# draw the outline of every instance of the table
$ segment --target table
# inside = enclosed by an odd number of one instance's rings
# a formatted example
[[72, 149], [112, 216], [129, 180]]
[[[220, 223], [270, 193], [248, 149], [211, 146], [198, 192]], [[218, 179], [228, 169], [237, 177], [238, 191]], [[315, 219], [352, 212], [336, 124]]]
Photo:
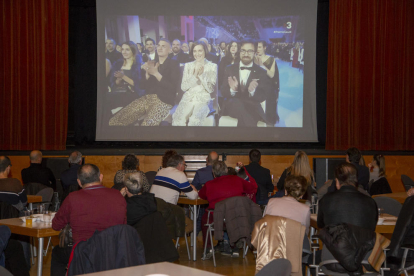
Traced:
[[378, 197], [387, 197], [395, 199], [401, 203], [402, 204], [403, 204], [408, 196], [406, 192], [397, 192], [399, 193], [394, 193], [384, 194], [374, 195], [373, 198]]
[[[380, 217], [384, 217], [385, 219], [384, 223], [381, 225], [377, 225], [375, 230], [377, 233], [384, 234], [392, 234], [395, 228], [397, 217], [388, 214], [384, 214]], [[311, 214], [310, 224], [312, 228], [317, 229], [319, 229], [317, 225], [317, 214]]]
[[33, 203], [38, 203], [42, 202], [42, 196], [32, 195], [27, 195], [27, 201], [29, 204], [29, 209], [32, 210], [33, 208], [32, 202]]
[[187, 197], [179, 197], [177, 204], [185, 204], [192, 205], [193, 207], [193, 232], [191, 238], [192, 238], [193, 248], [193, 261], [196, 261], [196, 245], [197, 239], [196, 235], [197, 229], [197, 218], [198, 214], [197, 209], [199, 205], [203, 205], [208, 204], [208, 201], [200, 198], [198, 198], [194, 200], [190, 199]]
[[191, 275], [192, 276], [212, 276], [221, 275], [214, 273], [205, 271], [185, 266], [172, 263], [164, 262], [159, 263], [151, 264], [137, 266], [118, 269], [87, 274], [84, 275], [95, 276], [111, 276], [115, 275], [120, 276], [128, 276], [132, 275], [137, 276], [143, 276], [153, 274], [173, 276]]
[[44, 237], [58, 236], [61, 231], [56, 231], [51, 228], [51, 223], [47, 224], [43, 222], [33, 222], [31, 227], [27, 227], [25, 222], [23, 222], [18, 218], [13, 218], [11, 219], [6, 219], [0, 220], [0, 225], [8, 226], [13, 234], [17, 234], [31, 237], [38, 238], [39, 242], [38, 251], [38, 264], [37, 275], [40, 276], [42, 275], [43, 263], [43, 252], [42, 252], [44, 244]]

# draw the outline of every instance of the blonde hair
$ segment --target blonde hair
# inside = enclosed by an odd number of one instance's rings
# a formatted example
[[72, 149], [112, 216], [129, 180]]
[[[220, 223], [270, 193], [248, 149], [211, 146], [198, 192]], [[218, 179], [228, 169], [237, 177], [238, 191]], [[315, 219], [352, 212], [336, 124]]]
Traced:
[[291, 175], [304, 176], [306, 179], [309, 186], [314, 180], [314, 175], [312, 170], [310, 167], [308, 158], [305, 152], [303, 151], [297, 151], [295, 154], [294, 160], [292, 164], [288, 169], [287, 172]]

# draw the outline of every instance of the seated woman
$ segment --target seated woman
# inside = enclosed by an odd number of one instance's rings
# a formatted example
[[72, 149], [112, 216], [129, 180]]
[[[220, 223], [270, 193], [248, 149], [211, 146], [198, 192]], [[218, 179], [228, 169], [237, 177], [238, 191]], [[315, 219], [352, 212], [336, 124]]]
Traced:
[[148, 193], [151, 187], [151, 186], [148, 181], [144, 172], [138, 170], [139, 166], [139, 160], [135, 155], [131, 154], [127, 154], [122, 162], [122, 170], [118, 170], [115, 175], [114, 180], [114, 185], [112, 188], [119, 190], [120, 190], [125, 187], [124, 186], [124, 179], [126, 175], [126, 174], [133, 173], [138, 173], [142, 175], [143, 183], [143, 191]]
[[133, 41], [123, 42], [121, 50], [123, 58], [115, 62], [112, 66], [110, 74], [110, 79], [111, 91], [107, 95], [106, 105], [109, 105], [110, 111], [115, 108], [124, 107], [134, 100], [138, 98], [139, 84], [141, 73], [141, 62], [136, 58], [140, 56], [137, 52], [137, 47]]
[[267, 206], [264, 214], [266, 215], [279, 216], [291, 219], [299, 222], [306, 227], [307, 234], [309, 230], [310, 220], [310, 208], [305, 204], [298, 202], [306, 192], [308, 184], [306, 178], [302, 176], [291, 175], [286, 178], [284, 186], [285, 190], [285, 196], [280, 198], [274, 198], [270, 199]]
[[211, 99], [210, 94], [214, 92], [217, 79], [217, 65], [205, 59], [207, 52], [208, 54], [207, 46], [204, 42], [198, 41], [194, 43], [190, 53], [196, 60], [185, 64], [181, 88], [185, 92], [179, 104], [172, 117], [172, 126], [186, 126], [188, 120], [188, 126], [201, 126], [209, 113], [210, 109], [208, 105]]
[[368, 166], [370, 170], [370, 179], [369, 192], [371, 196], [379, 194], [393, 193], [388, 182], [385, 176], [385, 159], [383, 155], [377, 154], [373, 156], [373, 158], [371, 162]]

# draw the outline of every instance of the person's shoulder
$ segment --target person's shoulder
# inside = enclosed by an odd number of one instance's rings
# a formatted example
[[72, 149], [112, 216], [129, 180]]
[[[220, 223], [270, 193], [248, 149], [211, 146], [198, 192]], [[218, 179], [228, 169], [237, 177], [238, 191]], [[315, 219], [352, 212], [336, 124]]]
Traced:
[[179, 61], [171, 58], [172, 57], [169, 57], [165, 60], [168, 62], [169, 66], [175, 67], [179, 67], [180, 65]]
[[257, 72], [261, 74], [267, 74], [267, 71], [258, 65], [254, 63], [253, 64], [253, 69]]

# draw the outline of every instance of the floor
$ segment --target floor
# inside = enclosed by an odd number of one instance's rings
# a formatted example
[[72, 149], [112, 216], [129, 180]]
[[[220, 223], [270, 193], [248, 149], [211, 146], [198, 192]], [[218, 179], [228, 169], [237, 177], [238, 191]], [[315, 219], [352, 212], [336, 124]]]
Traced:
[[[253, 276], [255, 273], [255, 261], [253, 253], [249, 251], [244, 260], [241, 255], [239, 258], [234, 258], [226, 256], [220, 254], [216, 254], [216, 261], [217, 265], [215, 268], [213, 265], [213, 261], [212, 259], [204, 261], [201, 259], [203, 251], [202, 244], [201, 232], [198, 237], [197, 248], [197, 261], [189, 261], [184, 240], [182, 238], [180, 241], [180, 245], [179, 249], [180, 259], [175, 263], [182, 265], [223, 275], [239, 275], [241, 276], [246, 275]], [[50, 248], [47, 255], [44, 259], [43, 272], [43, 276], [50, 276], [51, 254], [51, 250]], [[30, 273], [31, 276], [37, 276], [37, 262], [36, 265], [32, 266]], [[188, 237], [188, 243], [190, 240]], [[190, 249], [192, 253], [192, 248], [190, 248]]]

